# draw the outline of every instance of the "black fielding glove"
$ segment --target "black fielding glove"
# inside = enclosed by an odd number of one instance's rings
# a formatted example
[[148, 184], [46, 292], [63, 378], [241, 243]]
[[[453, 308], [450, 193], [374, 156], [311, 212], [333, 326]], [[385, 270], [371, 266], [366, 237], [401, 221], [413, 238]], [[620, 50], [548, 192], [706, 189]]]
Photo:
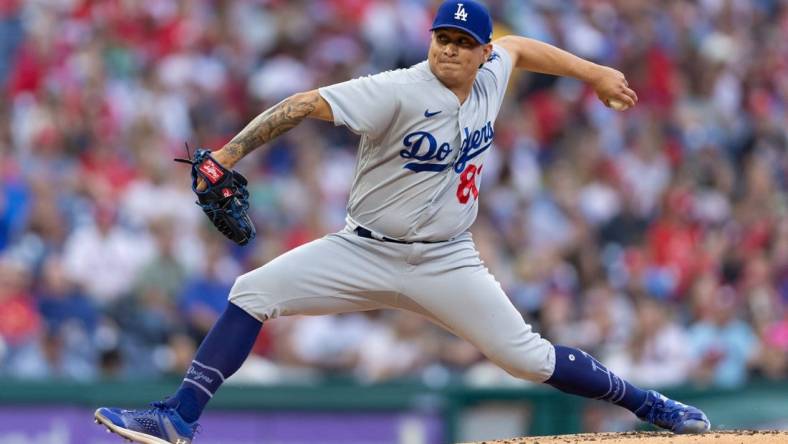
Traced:
[[[197, 149], [192, 159], [173, 159], [176, 161], [191, 164], [192, 189], [198, 197], [196, 204], [201, 207], [210, 220], [218, 230], [228, 238], [240, 245], [245, 245], [255, 237], [256, 231], [253, 223], [247, 213], [249, 206], [249, 194], [246, 188], [247, 182], [246, 178], [238, 172], [227, 169], [212, 157], [209, 150]], [[203, 190], [197, 190], [201, 178], [207, 187]]]

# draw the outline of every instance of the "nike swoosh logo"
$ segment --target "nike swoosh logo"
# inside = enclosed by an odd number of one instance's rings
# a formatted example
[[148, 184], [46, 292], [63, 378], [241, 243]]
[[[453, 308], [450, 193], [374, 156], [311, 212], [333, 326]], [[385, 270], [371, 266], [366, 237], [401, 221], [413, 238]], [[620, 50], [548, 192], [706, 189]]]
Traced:
[[429, 118], [438, 114], [442, 112], [442, 110], [437, 111], [432, 113], [427, 109], [424, 114], [425, 118]]

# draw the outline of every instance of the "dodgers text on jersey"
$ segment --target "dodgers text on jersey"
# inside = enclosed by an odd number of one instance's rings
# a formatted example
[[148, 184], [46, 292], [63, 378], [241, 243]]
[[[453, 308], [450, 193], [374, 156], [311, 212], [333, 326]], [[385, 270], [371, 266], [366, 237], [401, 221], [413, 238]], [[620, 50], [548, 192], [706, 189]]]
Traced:
[[[400, 156], [405, 159], [414, 160], [403, 165], [405, 168], [415, 172], [440, 172], [449, 167], [451, 163], [443, 163], [453, 150], [448, 142], [439, 143], [431, 133], [426, 131], [416, 131], [406, 135], [403, 140], [404, 149], [400, 151]], [[464, 136], [458, 157], [454, 165], [455, 172], [459, 174], [466, 168], [467, 163], [485, 151], [491, 146], [494, 136], [493, 125], [489, 120], [486, 125], [472, 132], [467, 126], [463, 130]]]

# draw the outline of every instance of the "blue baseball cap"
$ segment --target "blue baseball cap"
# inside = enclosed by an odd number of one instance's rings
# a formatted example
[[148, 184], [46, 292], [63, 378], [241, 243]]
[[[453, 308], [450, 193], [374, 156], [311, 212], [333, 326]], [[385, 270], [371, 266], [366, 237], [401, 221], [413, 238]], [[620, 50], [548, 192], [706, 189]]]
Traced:
[[437, 12], [430, 31], [433, 31], [440, 28], [452, 28], [459, 29], [466, 32], [472, 36], [481, 44], [485, 44], [491, 42], [493, 24], [489, 12], [485, 6], [478, 2], [473, 0], [449, 0], [442, 3]]

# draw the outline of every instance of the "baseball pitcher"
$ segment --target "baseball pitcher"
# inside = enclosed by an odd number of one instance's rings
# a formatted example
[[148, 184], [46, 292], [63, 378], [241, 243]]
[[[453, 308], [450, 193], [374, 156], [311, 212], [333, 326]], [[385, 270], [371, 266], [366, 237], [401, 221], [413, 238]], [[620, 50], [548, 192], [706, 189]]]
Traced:
[[349, 199], [345, 229], [295, 249], [238, 278], [229, 295], [229, 306], [203, 341], [177, 393], [144, 411], [101, 407], [94, 417], [111, 431], [138, 443], [191, 444], [200, 414], [222, 383], [240, 367], [249, 353], [263, 323], [279, 316], [331, 314], [392, 307], [420, 314], [478, 347], [485, 356], [514, 376], [552, 386], [567, 393], [611, 402], [632, 411], [638, 418], [676, 433], [703, 433], [711, 427], [703, 411], [629, 384], [582, 350], [552, 344], [531, 329], [482, 262], [468, 230], [478, 212], [479, 184], [495, 135], [495, 122], [513, 68], [576, 78], [589, 84], [603, 103], [620, 109], [636, 105], [637, 97], [621, 72], [583, 60], [548, 44], [513, 35], [491, 41], [492, 21], [486, 7], [472, 0], [448, 0], [440, 6], [435, 17], [427, 60], [406, 69], [389, 71], [293, 95], [259, 115], [217, 152], [198, 151], [191, 161], [194, 188], [202, 207], [224, 234], [242, 245], [254, 237], [254, 229], [247, 215], [246, 180], [231, 168], [242, 158], [308, 118], [330, 121], [360, 135], [357, 163]]

